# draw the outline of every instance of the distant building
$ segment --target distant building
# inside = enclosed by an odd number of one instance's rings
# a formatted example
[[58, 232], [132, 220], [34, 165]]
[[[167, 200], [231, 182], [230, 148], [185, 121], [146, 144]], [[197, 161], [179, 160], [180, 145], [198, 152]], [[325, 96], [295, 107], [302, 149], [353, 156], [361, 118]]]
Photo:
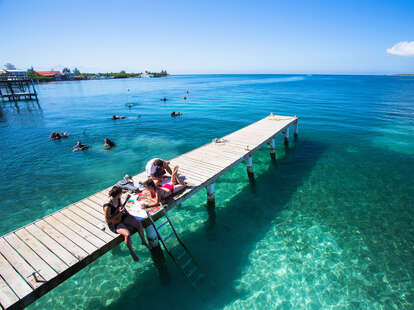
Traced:
[[23, 80], [28, 79], [28, 76], [27, 71], [23, 70], [13, 70], [3, 69], [5, 70], [0, 70], [0, 79], [5, 80]]
[[64, 75], [59, 71], [36, 71], [36, 73], [42, 76], [54, 78], [55, 80], [59, 80], [63, 79]]

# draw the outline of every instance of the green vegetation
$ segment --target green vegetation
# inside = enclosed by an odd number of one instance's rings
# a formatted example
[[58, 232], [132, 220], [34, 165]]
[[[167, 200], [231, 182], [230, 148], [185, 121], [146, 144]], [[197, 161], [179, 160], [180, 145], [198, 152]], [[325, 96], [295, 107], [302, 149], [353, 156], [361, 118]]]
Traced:
[[169, 75], [166, 70], [161, 70], [161, 72], [153, 72], [145, 71], [145, 73], [151, 77], [164, 77], [169, 76]]
[[54, 81], [54, 78], [50, 77], [43, 76], [38, 74], [33, 68], [32, 66], [31, 68], [27, 70], [28, 76], [28, 77], [32, 79], [36, 82], [47, 82]]

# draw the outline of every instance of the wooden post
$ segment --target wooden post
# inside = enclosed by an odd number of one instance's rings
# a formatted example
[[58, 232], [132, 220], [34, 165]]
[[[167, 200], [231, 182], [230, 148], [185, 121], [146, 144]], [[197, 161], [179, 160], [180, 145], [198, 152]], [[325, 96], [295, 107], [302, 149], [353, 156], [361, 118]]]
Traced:
[[215, 194], [214, 183], [211, 183], [206, 187], [207, 191], [207, 206], [210, 208], [214, 208], [215, 206]]
[[275, 152], [275, 142], [274, 137], [272, 140], [271, 138], [270, 145], [270, 156], [272, 161], [276, 161]]
[[288, 146], [289, 130], [289, 127], [287, 127], [284, 131], [284, 143], [287, 148]]
[[249, 154], [246, 160], [246, 164], [247, 172], [249, 179], [250, 180], [254, 180], [254, 176], [252, 164], [252, 156], [250, 155]]
[[294, 138], [297, 139], [298, 135], [298, 121], [297, 119], [294, 125]]

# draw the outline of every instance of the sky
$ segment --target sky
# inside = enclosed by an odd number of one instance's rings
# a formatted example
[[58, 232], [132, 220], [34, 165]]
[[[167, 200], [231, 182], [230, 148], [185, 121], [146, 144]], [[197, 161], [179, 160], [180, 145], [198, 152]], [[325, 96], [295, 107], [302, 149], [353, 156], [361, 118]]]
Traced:
[[81, 72], [118, 72], [124, 69], [128, 72], [159, 71], [164, 69], [173, 74], [250, 73], [273, 74], [381, 74], [414, 73], [414, 1], [389, 0], [305, 1], [247, 1], [215, 0], [205, 1], [125, 1], [92, 1], [0, 0], [0, 66], [8, 62], [23, 70], [33, 66], [35, 70], [60, 70], [64, 67], [79, 68]]

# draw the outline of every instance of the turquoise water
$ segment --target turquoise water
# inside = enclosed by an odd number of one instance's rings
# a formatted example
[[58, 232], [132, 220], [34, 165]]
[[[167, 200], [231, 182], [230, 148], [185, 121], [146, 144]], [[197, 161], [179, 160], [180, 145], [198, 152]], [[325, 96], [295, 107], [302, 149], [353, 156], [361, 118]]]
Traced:
[[[133, 175], [143, 170], [147, 160], [153, 157], [171, 158], [260, 119], [270, 113], [299, 116], [299, 139], [286, 151], [280, 138], [277, 147], [277, 165], [272, 164], [266, 148], [254, 154], [255, 188], [249, 184], [244, 165], [239, 165], [216, 182], [216, 213], [209, 216], [205, 206], [205, 192], [200, 192], [171, 213], [174, 223], [207, 276], [206, 284], [194, 291], [167, 257], [165, 269], [155, 267], [148, 252], [140, 246], [137, 236], [132, 239], [142, 261], [133, 263], [124, 244], [114, 249], [33, 304], [30, 308], [73, 309], [256, 309], [412, 309], [414, 305], [414, 107], [414, 79], [406, 77], [356, 76], [246, 75], [197, 75], [152, 79], [132, 79], [51, 83], [38, 86], [40, 105], [20, 103], [18, 108], [5, 104], [0, 115], [0, 151], [1, 163], [0, 192], [2, 196], [0, 234], [8, 232], [115, 183], [126, 173]], [[79, 139], [93, 147], [88, 152], [72, 153], [71, 147]], [[48, 138], [51, 131], [65, 131], [71, 135], [67, 140], [52, 141]], [[106, 151], [102, 145], [105, 136], [118, 143], [114, 149]], [[182, 117], [173, 119], [168, 114], [173, 111], [184, 112]], [[112, 114], [125, 115], [125, 120], [111, 121]], [[187, 88], [190, 92], [188, 100], [182, 100]], [[170, 100], [164, 103], [158, 99], [165, 96]]]

